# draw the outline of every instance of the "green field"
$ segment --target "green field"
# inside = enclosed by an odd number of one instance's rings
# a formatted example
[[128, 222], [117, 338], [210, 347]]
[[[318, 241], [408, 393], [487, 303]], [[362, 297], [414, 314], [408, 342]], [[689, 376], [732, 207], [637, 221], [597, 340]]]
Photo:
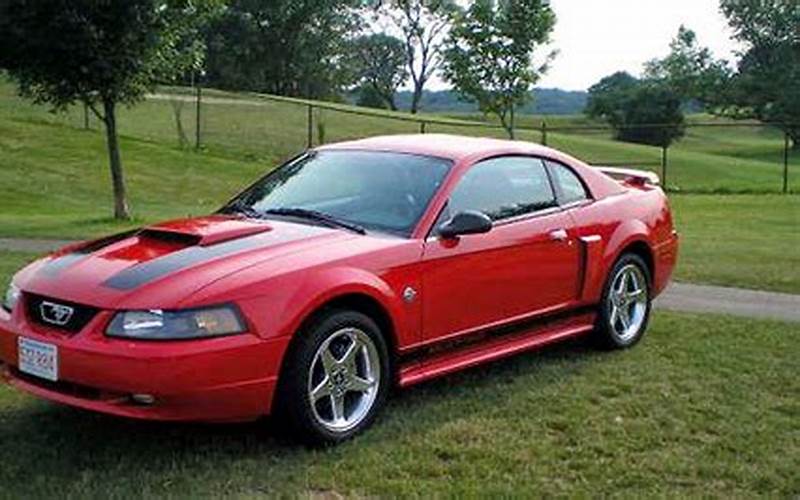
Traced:
[[[81, 129], [82, 113], [74, 109], [65, 115], [53, 115], [14, 96], [11, 86], [0, 85], [0, 212], [0, 236], [48, 238], [86, 238], [167, 218], [205, 213], [220, 206], [236, 192], [289, 155], [301, 150], [305, 141], [304, 116], [291, 113], [305, 102], [290, 99], [266, 103], [262, 106], [233, 103], [243, 96], [209, 92], [217, 100], [203, 115], [208, 128], [219, 132], [217, 140], [200, 151], [178, 147], [171, 106], [167, 100], [151, 100], [121, 113], [122, 151], [135, 221], [121, 224], [109, 219], [111, 208], [110, 184], [103, 136], [98, 131]], [[730, 195], [726, 196], [673, 194], [677, 224], [684, 237], [676, 279], [800, 293], [800, 198], [796, 195]], [[693, 174], [705, 182], [716, 182], [719, 169], [730, 163], [765, 162], [777, 139], [771, 131], [748, 129], [693, 129], [672, 156], [684, 154], [703, 161]], [[386, 120], [390, 113], [378, 112], [374, 117], [358, 117], [328, 110], [323, 112], [328, 140], [382, 133], [414, 132], [416, 124]], [[610, 160], [627, 155], [632, 161], [642, 153], [653, 153], [652, 148], [617, 143], [598, 135], [563, 135], [563, 140], [585, 148], [595, 157]], [[742, 167], [741, 185], [755, 191], [773, 180], [769, 169], [752, 171]], [[188, 137], [192, 137], [193, 106], [184, 102], [183, 116]], [[583, 118], [559, 117], [555, 125], [586, 124]], [[550, 142], [560, 140], [561, 134], [550, 134]], [[207, 122], [219, 119], [223, 122], [211, 128]], [[487, 131], [472, 127], [461, 132]], [[710, 135], [694, 137], [698, 130]], [[800, 172], [792, 180], [800, 182]]]
[[[229, 426], [150, 424], [105, 417], [42, 402], [0, 385], [0, 497], [261, 496], [409, 495], [422, 496], [641, 496], [792, 497], [800, 494], [800, 379], [796, 376], [800, 345], [799, 325], [657, 312], [647, 339], [632, 351], [601, 354], [578, 342], [449, 377], [397, 394], [374, 429], [352, 442], [330, 450], [308, 450], [285, 440], [269, 423]], [[80, 111], [57, 117], [19, 101], [0, 84], [0, 236], [85, 237], [165, 218], [208, 212], [288, 154], [303, 148], [305, 117], [290, 100], [258, 107], [219, 102], [205, 111], [206, 147], [200, 152], [178, 149], [169, 102], [153, 100], [123, 113], [123, 151], [135, 221], [123, 225], [110, 221], [111, 200], [103, 137], [95, 131], [82, 131]], [[671, 196], [682, 244], [677, 279], [800, 293], [800, 195], [675, 195]], [[777, 189], [770, 157], [776, 138], [766, 131], [738, 136], [707, 129], [711, 136], [688, 137], [675, 151], [672, 160], [685, 159], [692, 177], [709, 189], [750, 190]], [[333, 111], [323, 112], [326, 140], [369, 134], [416, 131], [414, 125], [376, 117], [361, 120]], [[551, 134], [550, 143], [569, 142], [578, 153], [610, 161], [657, 154], [649, 149], [615, 143], [600, 135]], [[0, 286], [34, 254], [0, 252]], [[183, 111], [189, 137], [194, 113], [187, 104]], [[675, 163], [675, 183], [684, 178]]]
[[[518, 496], [632, 496], [792, 497], [800, 493], [800, 403], [796, 361], [800, 355], [800, 325], [657, 311], [647, 337], [634, 349], [623, 352], [597, 352], [578, 341], [437, 380], [396, 394], [373, 429], [353, 441], [332, 449], [310, 450], [285, 439], [269, 421], [251, 424], [215, 426], [145, 423], [108, 417], [47, 403], [0, 385], [0, 498], [174, 496], [307, 496], [311, 495]], [[0, 285], [6, 283], [11, 271], [32, 256], [0, 252]]]
[[[783, 137], [779, 131], [761, 126], [746, 123], [734, 128], [688, 128], [686, 137], [670, 148], [667, 180], [671, 189], [687, 192], [779, 192], [782, 188], [783, 156]], [[208, 90], [201, 111], [201, 138], [205, 149], [215, 154], [241, 159], [256, 159], [288, 156], [302, 150], [307, 142], [307, 105], [313, 101], [283, 98], [267, 99], [254, 94], [240, 94]], [[329, 142], [380, 134], [417, 133], [420, 124], [399, 120], [411, 118], [408, 114], [369, 110], [370, 116], [353, 115], [346, 112], [357, 108], [345, 105], [325, 104], [332, 109], [314, 108], [312, 133], [314, 142]], [[610, 140], [609, 132], [573, 131], [548, 133], [548, 144], [593, 163], [623, 162], [660, 171], [661, 152], [658, 148], [620, 143]], [[179, 95], [184, 99], [191, 99], [187, 89], [163, 89], [161, 98], [148, 100], [134, 108], [121, 110], [120, 129], [127, 136], [174, 145], [178, 144], [173, 107], [179, 101], [167, 99], [169, 95]], [[0, 113], [10, 118], [32, 119], [83, 127], [82, 108], [74, 108], [65, 114], [51, 115], [43, 108], [33, 107], [16, 97], [10, 84], [0, 84]], [[495, 126], [474, 126], [480, 117], [472, 115], [451, 116], [419, 115], [429, 120], [444, 120], [444, 124], [428, 124], [425, 131], [503, 137], [505, 132]], [[581, 117], [556, 117], [524, 116], [519, 119], [521, 127], [538, 128], [544, 119], [553, 128], [598, 124]], [[194, 102], [181, 102], [182, 122], [188, 138], [194, 141], [196, 122]], [[790, 190], [800, 192], [800, 151], [793, 151], [790, 160]], [[520, 130], [519, 140], [541, 141], [540, 131]], [[734, 123], [705, 116], [691, 116], [688, 123], [707, 122]], [[99, 128], [92, 116], [89, 126]]]
[[679, 262], [676, 279], [683, 281], [763, 289], [800, 294], [800, 196], [768, 195], [672, 195], [671, 199], [677, 228], [681, 234]]
[[374, 428], [355, 440], [333, 449], [309, 450], [282, 438], [270, 423], [216, 426], [141, 423], [98, 415], [43, 402], [0, 385], [0, 496], [9, 498], [199, 496], [275, 497], [407, 495], [420, 496], [631, 496], [792, 497], [800, 493], [800, 435], [797, 424], [800, 414], [796, 361], [800, 355], [800, 328], [794, 325], [702, 316], [658, 313], [645, 341], [629, 352], [601, 353], [576, 343], [522, 356], [420, 386], [395, 395]]

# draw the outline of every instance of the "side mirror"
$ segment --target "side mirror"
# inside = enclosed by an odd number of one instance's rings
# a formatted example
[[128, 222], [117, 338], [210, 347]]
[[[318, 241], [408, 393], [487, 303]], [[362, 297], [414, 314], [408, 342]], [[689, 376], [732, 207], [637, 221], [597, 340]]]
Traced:
[[462, 235], [486, 233], [492, 229], [492, 220], [486, 215], [477, 211], [468, 210], [458, 213], [449, 220], [440, 226], [438, 232], [440, 236], [446, 239], [453, 238]]

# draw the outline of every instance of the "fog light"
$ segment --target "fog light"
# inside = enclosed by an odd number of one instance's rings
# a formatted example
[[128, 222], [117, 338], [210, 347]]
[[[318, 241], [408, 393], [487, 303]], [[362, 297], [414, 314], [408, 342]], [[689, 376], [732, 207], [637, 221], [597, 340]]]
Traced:
[[131, 394], [131, 399], [134, 403], [142, 405], [151, 405], [155, 403], [155, 397], [151, 395], [147, 394]]

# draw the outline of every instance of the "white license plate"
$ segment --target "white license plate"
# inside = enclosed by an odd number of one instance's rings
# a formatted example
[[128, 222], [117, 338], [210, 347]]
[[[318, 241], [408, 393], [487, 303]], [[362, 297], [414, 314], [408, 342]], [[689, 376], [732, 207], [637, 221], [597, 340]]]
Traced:
[[32, 375], [52, 381], [58, 381], [58, 347], [52, 344], [40, 342], [25, 338], [19, 336], [18, 341], [18, 368], [21, 372]]

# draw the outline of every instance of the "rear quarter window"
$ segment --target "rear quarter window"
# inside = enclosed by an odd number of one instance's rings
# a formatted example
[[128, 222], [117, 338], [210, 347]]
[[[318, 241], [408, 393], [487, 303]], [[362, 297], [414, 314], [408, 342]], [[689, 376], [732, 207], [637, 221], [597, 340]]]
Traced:
[[559, 202], [563, 205], [577, 202], [589, 199], [590, 196], [583, 182], [577, 174], [571, 169], [559, 163], [548, 161], [548, 166], [552, 175], [553, 181], [558, 192]]

